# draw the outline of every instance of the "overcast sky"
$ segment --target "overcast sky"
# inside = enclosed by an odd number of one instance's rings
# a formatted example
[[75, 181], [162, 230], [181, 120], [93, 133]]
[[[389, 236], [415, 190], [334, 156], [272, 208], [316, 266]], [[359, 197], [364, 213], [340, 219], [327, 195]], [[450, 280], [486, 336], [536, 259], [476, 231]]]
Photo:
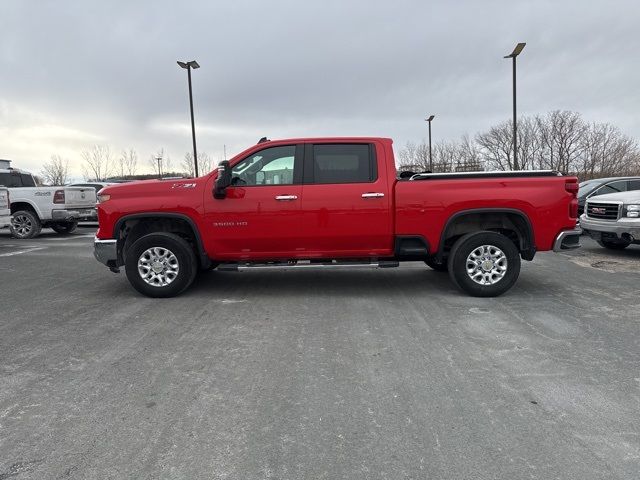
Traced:
[[426, 135], [425, 115], [434, 114], [434, 140], [454, 140], [511, 117], [511, 63], [503, 58], [520, 40], [528, 44], [518, 60], [518, 113], [535, 114], [565, 108], [581, 112], [587, 121], [607, 121], [640, 139], [640, 73], [639, 52], [640, 4], [639, 0], [578, 1], [455, 0], [425, 1], [325, 0], [309, 1], [176, 1], [0, 0], [0, 158], [13, 159], [13, 166], [37, 172], [53, 153], [69, 158], [73, 176], [80, 177], [80, 151], [96, 144], [108, 144], [114, 152], [133, 147], [139, 152], [141, 170], [148, 170], [148, 156], [163, 147], [176, 166], [191, 147], [186, 71], [179, 68], [175, 61], [196, 59], [202, 67], [192, 74], [198, 147], [219, 161], [225, 143], [230, 157], [262, 137], [374, 135], [392, 137], [398, 150], [408, 141], [421, 141]]

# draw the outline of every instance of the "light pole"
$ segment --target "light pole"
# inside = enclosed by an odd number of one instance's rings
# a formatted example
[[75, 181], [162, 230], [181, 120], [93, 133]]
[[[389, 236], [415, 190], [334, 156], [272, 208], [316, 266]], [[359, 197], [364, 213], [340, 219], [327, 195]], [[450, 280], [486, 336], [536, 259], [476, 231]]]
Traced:
[[194, 116], [193, 103], [192, 88], [191, 73], [191, 69], [195, 69], [200, 68], [199, 64], [194, 60], [193, 61], [185, 62], [177, 61], [178, 65], [182, 68], [186, 69], [188, 73], [188, 80], [189, 94], [190, 108], [193, 146], [194, 166], [195, 177], [198, 177], [198, 166], [197, 155], [196, 142], [195, 131]]
[[158, 163], [158, 173], [160, 180], [162, 177], [162, 156], [158, 155], [156, 158], [156, 159]]
[[434, 115], [430, 115], [429, 117], [424, 120], [429, 123], [428, 124], [429, 146], [429, 169], [432, 173], [433, 172], [432, 151], [431, 123], [435, 116]]
[[518, 43], [514, 49], [512, 53], [503, 58], [512, 58], [513, 72], [513, 139], [514, 159], [513, 166], [514, 170], [519, 170], [517, 158], [517, 120], [516, 97], [516, 58], [522, 51], [526, 44], [527, 43]]

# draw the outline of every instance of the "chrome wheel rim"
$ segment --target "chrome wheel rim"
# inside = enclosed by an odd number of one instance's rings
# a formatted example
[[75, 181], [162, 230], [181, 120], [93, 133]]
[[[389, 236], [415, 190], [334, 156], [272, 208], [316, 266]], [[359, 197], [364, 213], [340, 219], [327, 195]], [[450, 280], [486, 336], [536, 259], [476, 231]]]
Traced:
[[163, 287], [169, 285], [177, 278], [179, 271], [179, 263], [175, 254], [168, 249], [163, 247], [153, 247], [144, 251], [140, 256], [138, 262], [138, 272], [143, 281], [149, 285], [156, 287]]
[[30, 234], [33, 228], [33, 224], [31, 220], [28, 216], [24, 215], [13, 216], [12, 226], [15, 234], [21, 237], [26, 236]]
[[475, 282], [481, 285], [493, 285], [501, 281], [508, 269], [508, 262], [506, 256], [502, 250], [495, 246], [491, 245], [482, 245], [471, 251], [466, 260], [466, 270], [469, 277]]

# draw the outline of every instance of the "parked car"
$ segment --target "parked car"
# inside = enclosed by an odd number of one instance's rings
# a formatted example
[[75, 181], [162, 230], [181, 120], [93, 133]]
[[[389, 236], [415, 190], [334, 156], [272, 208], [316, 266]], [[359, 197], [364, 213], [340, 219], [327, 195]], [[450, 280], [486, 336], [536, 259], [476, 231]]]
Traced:
[[10, 200], [10, 196], [9, 191], [7, 188], [0, 185], [0, 229], [2, 229], [10, 227], [11, 221]]
[[611, 177], [588, 180], [579, 184], [578, 201], [579, 215], [583, 215], [585, 203], [587, 199], [596, 196], [627, 191], [631, 191], [640, 190], [640, 177]]
[[11, 229], [13, 236], [20, 239], [32, 238], [38, 235], [42, 228], [49, 227], [62, 234], [70, 233], [76, 229], [79, 220], [95, 220], [97, 216], [95, 207], [96, 193], [94, 189], [89, 187], [37, 187], [32, 175], [28, 172], [12, 168], [0, 169], [0, 183], [8, 187], [10, 195], [10, 207], [12, 216]]
[[217, 170], [201, 178], [166, 181], [152, 181], [109, 186], [100, 192], [98, 207], [99, 226], [94, 247], [95, 257], [116, 273], [124, 265], [127, 277], [136, 290], [153, 298], [178, 295], [192, 283], [199, 269], [228, 268], [338, 266], [347, 261], [392, 268], [404, 261], [423, 260], [437, 270], [447, 271], [454, 284], [473, 296], [495, 296], [504, 293], [518, 280], [521, 259], [532, 260], [538, 251], [579, 248], [580, 228], [576, 228], [578, 179], [550, 171], [490, 172], [446, 174], [418, 174], [398, 181], [391, 139], [379, 138], [320, 138], [261, 142], [220, 165]]
[[615, 250], [621, 250], [632, 244], [640, 244], [640, 190], [598, 196], [587, 200], [585, 213], [581, 217], [581, 225], [585, 232], [593, 238], [603, 247]]

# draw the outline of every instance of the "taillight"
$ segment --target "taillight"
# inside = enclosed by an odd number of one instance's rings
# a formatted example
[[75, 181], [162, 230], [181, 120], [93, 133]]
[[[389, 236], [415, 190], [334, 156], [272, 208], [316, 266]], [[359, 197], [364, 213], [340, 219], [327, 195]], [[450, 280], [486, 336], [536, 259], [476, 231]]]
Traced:
[[570, 218], [578, 218], [578, 200], [574, 198], [575, 199], [572, 199], [569, 205], [569, 214]]
[[54, 192], [53, 203], [56, 204], [64, 204], [65, 202], [65, 194], [64, 190], [58, 190]]
[[565, 184], [565, 190], [570, 193], [577, 195], [579, 189], [579, 185], [576, 180], [569, 182], [568, 180]]

